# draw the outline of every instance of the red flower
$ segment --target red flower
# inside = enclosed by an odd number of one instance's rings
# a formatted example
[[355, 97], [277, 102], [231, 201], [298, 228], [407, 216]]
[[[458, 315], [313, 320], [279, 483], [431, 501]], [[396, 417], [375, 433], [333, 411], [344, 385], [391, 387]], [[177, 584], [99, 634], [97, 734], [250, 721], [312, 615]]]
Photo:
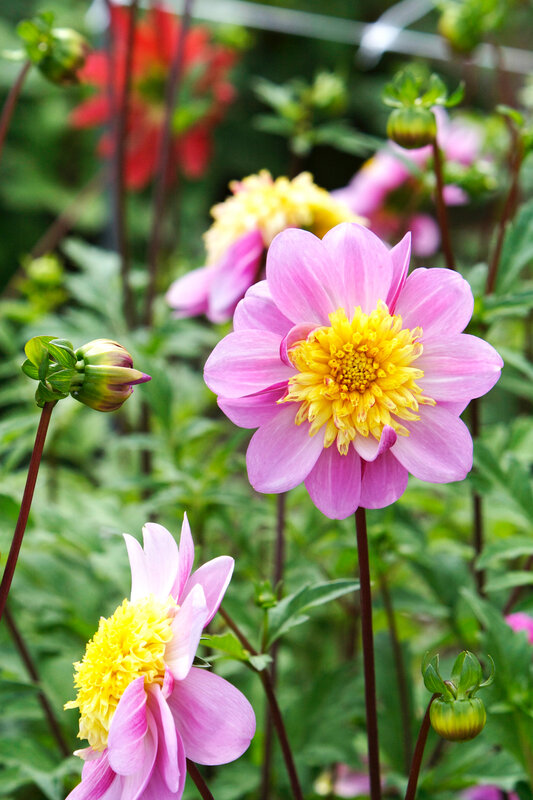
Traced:
[[[143, 189], [155, 172], [164, 117], [164, 101], [166, 80], [175, 53], [180, 31], [180, 22], [175, 15], [158, 7], [151, 10], [136, 24], [132, 58], [131, 90], [127, 126], [126, 183], [132, 189]], [[181, 84], [179, 105], [173, 118], [173, 139], [168, 179], [174, 178], [177, 166], [189, 177], [198, 177], [205, 171], [211, 151], [211, 130], [222, 116], [225, 107], [234, 98], [234, 90], [226, 76], [235, 60], [235, 52], [223, 46], [214, 44], [207, 29], [197, 25], [188, 32], [185, 45], [183, 78]], [[127, 7], [111, 6], [112, 59], [105, 50], [90, 53], [84, 68], [79, 72], [80, 80], [98, 88], [98, 93], [80, 104], [72, 113], [71, 120], [75, 127], [95, 127], [113, 118], [114, 108], [124, 90], [125, 80], [125, 57], [130, 13]], [[108, 157], [112, 155], [114, 148], [113, 133], [103, 134], [99, 144], [99, 154]]]

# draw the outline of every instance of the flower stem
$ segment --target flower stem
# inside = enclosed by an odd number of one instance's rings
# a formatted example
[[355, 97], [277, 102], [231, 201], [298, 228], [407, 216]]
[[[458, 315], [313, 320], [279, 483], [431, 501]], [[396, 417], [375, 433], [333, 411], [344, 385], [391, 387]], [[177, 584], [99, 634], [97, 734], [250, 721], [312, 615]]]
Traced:
[[447, 267], [452, 270], [456, 269], [451, 243], [447, 215], [446, 206], [444, 200], [444, 185], [442, 167], [442, 160], [440, 150], [436, 141], [432, 144], [433, 154], [433, 161], [436, 184], [436, 206], [437, 214], [442, 240], [442, 245], [445, 257]]
[[165, 105], [165, 115], [162, 130], [158, 157], [156, 179], [154, 190], [152, 226], [149, 239], [147, 260], [149, 272], [144, 314], [144, 322], [147, 327], [151, 326], [153, 314], [153, 307], [156, 291], [158, 259], [159, 253], [168, 179], [167, 173], [169, 164], [172, 141], [172, 121], [182, 79], [185, 47], [190, 21], [193, 0], [185, 0], [178, 40], [166, 88]]
[[[279, 600], [282, 594], [281, 582], [283, 577], [285, 554], [285, 509], [286, 493], [277, 494], [276, 540], [275, 544], [273, 578], [273, 586]], [[271, 715], [267, 714], [265, 724], [261, 787], [260, 800], [268, 800], [269, 794], [272, 754], [273, 719]], [[273, 688], [276, 684], [277, 674], [277, 660], [279, 640], [276, 640], [271, 649], [272, 661], [270, 667], [270, 674]]]
[[125, 76], [123, 90], [120, 97], [115, 97], [115, 119], [114, 132], [115, 136], [113, 189], [115, 213], [115, 234], [117, 246], [121, 262], [121, 272], [124, 316], [129, 327], [133, 327], [135, 312], [130, 281], [130, 258], [126, 219], [126, 198], [125, 175], [126, 147], [128, 132], [128, 118], [135, 30], [138, 6], [138, 0], [131, 0], [129, 7], [128, 23], [124, 61]]
[[[4, 619], [9, 632], [30, 677], [34, 684], [40, 685], [40, 678], [37, 669], [22, 635], [8, 606], [6, 606], [4, 613]], [[48, 698], [42, 689], [39, 689], [37, 697], [48, 723], [51, 732], [63, 757], [69, 757], [70, 751], [65, 741], [58, 722]]]
[[30, 463], [18, 519], [16, 525], [7, 561], [0, 585], [0, 619], [2, 618], [17, 562], [30, 510], [37, 477], [45, 440], [52, 411], [57, 401], [44, 403], [41, 415]]
[[31, 61], [27, 60], [24, 64], [15, 82], [9, 92], [3, 107], [0, 117], [0, 159], [1, 157], [4, 143], [11, 120], [18, 98], [26, 77], [32, 65]]
[[355, 518], [359, 564], [361, 616], [362, 639], [365, 685], [365, 693], [369, 770], [371, 800], [381, 800], [381, 786], [376, 696], [372, 612], [372, 605], [366, 517], [366, 513], [364, 508], [359, 507], [355, 513]]
[[[270, 674], [267, 670], [258, 670], [250, 664], [250, 666], [259, 676], [266, 694], [274, 726], [278, 736], [292, 791], [295, 800], [303, 800], [303, 796], [284, 722], [276, 697]], [[226, 611], [220, 607], [219, 613], [237, 637], [245, 649], [254, 656], [259, 654]]]
[[188, 759], [186, 760], [187, 766], [187, 771], [194, 782], [203, 800], [214, 800], [213, 796], [209, 789], [196, 765]]
[[434, 694], [429, 701], [421, 726], [415, 748], [405, 797], [405, 800], [415, 800], [420, 769], [428, 734], [430, 726], [430, 712], [431, 704], [438, 695]]
[[394, 657], [396, 674], [399, 697], [400, 713], [402, 723], [403, 739], [404, 763], [406, 774], [408, 774], [412, 756], [411, 723], [411, 719], [409, 703], [409, 690], [402, 648], [399, 640], [398, 633], [392, 600], [385, 575], [380, 575], [380, 588], [387, 620], [392, 649]]

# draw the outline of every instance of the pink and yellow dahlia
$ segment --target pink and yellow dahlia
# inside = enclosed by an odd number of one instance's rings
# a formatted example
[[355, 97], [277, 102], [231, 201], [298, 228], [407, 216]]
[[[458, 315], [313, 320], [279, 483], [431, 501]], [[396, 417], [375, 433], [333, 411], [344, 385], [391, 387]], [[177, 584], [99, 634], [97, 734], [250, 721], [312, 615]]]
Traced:
[[90, 746], [76, 752], [84, 761], [81, 783], [69, 794], [68, 800], [176, 800], [182, 797], [186, 774], [186, 758], [201, 764], [224, 764], [237, 758], [247, 749], [256, 729], [253, 709], [240, 691], [212, 672], [192, 666], [202, 631], [216, 613], [231, 577], [234, 564], [232, 557], [222, 556], [206, 563], [193, 573], [194, 546], [186, 516], [182, 528], [179, 548], [170, 533], [159, 524], [149, 523], [143, 527], [144, 550], [132, 536], [125, 535], [132, 575], [131, 593], [108, 619], [101, 618], [98, 630], [88, 644], [83, 659], [75, 665], [76, 699], [66, 704], [66, 708], [78, 708], [80, 712], [79, 737], [88, 740]]
[[269, 172], [264, 169], [258, 174], [230, 183], [232, 196], [212, 208], [211, 213], [215, 221], [205, 235], [207, 266], [192, 271], [173, 283], [167, 293], [167, 301], [180, 318], [205, 313], [212, 322], [221, 322], [230, 319], [238, 302], [253, 283], [258, 280], [264, 265], [265, 252], [277, 234], [289, 227], [304, 228], [321, 237], [334, 226], [344, 221], [361, 221], [341, 202], [333, 199], [329, 192], [317, 186], [309, 173], [302, 173], [292, 180], [282, 177], [273, 180]]
[[359, 506], [378, 509], [397, 500], [406, 488], [409, 471], [419, 479], [440, 483], [462, 480], [472, 467], [472, 438], [459, 416], [470, 400], [487, 392], [498, 380], [503, 360], [490, 344], [463, 332], [473, 312], [473, 297], [469, 285], [457, 272], [441, 269], [418, 269], [407, 276], [410, 254], [409, 234], [390, 251], [374, 234], [358, 224], [336, 225], [322, 240], [303, 230], [287, 230], [275, 238], [267, 254], [266, 279], [251, 288], [236, 309], [233, 331], [218, 344], [205, 365], [205, 379], [226, 415], [240, 427], [258, 428], [247, 450], [248, 476], [253, 487], [260, 492], [282, 493], [304, 482], [315, 505], [330, 518], [346, 518]]

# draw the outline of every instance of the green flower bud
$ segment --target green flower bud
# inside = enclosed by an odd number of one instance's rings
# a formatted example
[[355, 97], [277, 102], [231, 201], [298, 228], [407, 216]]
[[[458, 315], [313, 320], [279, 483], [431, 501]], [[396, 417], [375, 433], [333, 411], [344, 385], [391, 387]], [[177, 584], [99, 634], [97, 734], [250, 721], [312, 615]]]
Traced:
[[133, 368], [133, 359], [129, 352], [117, 342], [106, 339], [98, 339], [85, 344], [76, 351], [76, 375], [71, 384], [70, 392], [74, 398], [96, 410], [106, 412], [118, 409], [133, 391], [132, 386], [149, 381], [150, 376]]
[[462, 700], [456, 699], [448, 700], [440, 696], [434, 700], [430, 709], [430, 721], [435, 732], [445, 739], [452, 741], [465, 741], [475, 738], [484, 728], [486, 721], [486, 711], [482, 700], [477, 697]]
[[387, 124], [387, 134], [390, 139], [406, 149], [413, 149], [422, 147], [433, 143], [436, 139], [437, 128], [435, 116], [431, 110], [421, 107], [396, 108], [390, 115]]
[[44, 56], [37, 65], [42, 74], [51, 82], [61, 85], [71, 85], [79, 82], [78, 72], [84, 65], [90, 49], [88, 42], [84, 37], [73, 29], [61, 28], [54, 28], [51, 33], [51, 38]]
[[483, 31], [478, 14], [472, 14], [467, 6], [454, 4], [446, 6], [440, 18], [438, 25], [438, 31], [447, 41], [453, 51], [459, 54], [466, 55], [470, 54], [480, 43], [483, 35]]

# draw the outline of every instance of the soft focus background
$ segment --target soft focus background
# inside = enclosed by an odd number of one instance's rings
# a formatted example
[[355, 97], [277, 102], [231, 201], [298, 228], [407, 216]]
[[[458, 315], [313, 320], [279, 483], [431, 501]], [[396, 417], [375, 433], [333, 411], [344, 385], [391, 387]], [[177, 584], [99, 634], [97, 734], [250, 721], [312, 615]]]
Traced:
[[[317, 0], [265, 3], [223, 0], [193, 4], [193, 25], [207, 25], [215, 42], [236, 52], [228, 77], [236, 96], [213, 126], [213, 145], [202, 175], [190, 177], [180, 169], [169, 193], [152, 324], [129, 327], [124, 320], [108, 166], [95, 152], [101, 128], [75, 129], [69, 115], [93, 90], [86, 86], [57, 87], [32, 70], [16, 108], [0, 166], [0, 474], [0, 551], [4, 562], [15, 523], [38, 418], [32, 382], [22, 375], [23, 345], [33, 335], [50, 334], [79, 344], [101, 336], [117, 339], [133, 353], [136, 366], [153, 376], [116, 414], [98, 414], [68, 398], [54, 412], [29, 524], [10, 597], [10, 608], [36, 664], [69, 750], [76, 749], [77, 714], [61, 708], [73, 696], [72, 667], [99, 623], [129, 592], [129, 570], [121, 532], [139, 536], [143, 522], [155, 519], [177, 535], [186, 509], [197, 546], [198, 563], [224, 553], [236, 557], [236, 570], [224, 603], [259, 649], [271, 595], [277, 498], [255, 494], [247, 482], [244, 455], [250, 434], [223, 418], [201, 376], [205, 358], [231, 326], [173, 317], [164, 296], [173, 279], [206, 262], [202, 236], [212, 222], [208, 210], [227, 196], [229, 182], [266, 168], [275, 176], [309, 170], [327, 190], [341, 189], [384, 142], [388, 111], [380, 99], [383, 86], [408, 62], [437, 71], [451, 91], [464, 79], [465, 101], [451, 115], [463, 114], [481, 133], [475, 168], [448, 179], [465, 190], [468, 202], [448, 208], [458, 266], [477, 295], [471, 331], [485, 336], [501, 353], [506, 363], [501, 381], [482, 403], [474, 472], [461, 484], [434, 486], [410, 478], [408, 490], [395, 506], [368, 515], [374, 591], [379, 716], [385, 783], [391, 796], [404, 796], [406, 765], [390, 628], [392, 614], [408, 672], [409, 738], [413, 741], [429, 697], [419, 674], [424, 652], [438, 650], [445, 665], [463, 648], [495, 658], [496, 684], [485, 693], [489, 718], [485, 731], [472, 742], [455, 746], [430, 735], [419, 800], [451, 800], [473, 785], [498, 785], [502, 800], [514, 791], [521, 800], [533, 799], [532, 644], [503, 620], [514, 591], [512, 610], [533, 614], [531, 451], [532, 348], [533, 158], [523, 160], [513, 226], [507, 232], [496, 290], [484, 298], [487, 269], [510, 180], [513, 141], [506, 115], [494, 113], [498, 103], [521, 109], [527, 126], [533, 107], [531, 2], [477, 2], [478, 20], [501, 6], [501, 23], [481, 35], [484, 44], [471, 57], [452, 54], [436, 29], [441, 11], [422, 0], [398, 3]], [[334, 782], [340, 765], [365, 773], [364, 701], [357, 598], [347, 595], [293, 616], [279, 645], [278, 690], [306, 796], [364, 796], [364, 788]], [[62, 757], [46, 725], [33, 685], [5, 626], [0, 629], [0, 797], [6, 800], [61, 800], [79, 779], [79, 759]], [[334, 522], [319, 514], [301, 486], [286, 497], [287, 547], [283, 594], [287, 596], [307, 585], [357, 576], [354, 521]], [[203, 647], [202, 654], [249, 696], [258, 717], [258, 732], [248, 753], [236, 763], [204, 773], [216, 800], [259, 797], [264, 728], [264, 702], [259, 681], [243, 664]], [[105, 49], [104, 2], [0, 0], [0, 51], [20, 47], [15, 25], [42, 10], [55, 12], [57, 24], [82, 31], [96, 49]], [[141, 305], [147, 286], [147, 243], [152, 221], [152, 181], [127, 196], [127, 214], [135, 293]], [[387, 42], [373, 29], [377, 50], [359, 48], [364, 26], [385, 13], [420, 36]], [[485, 579], [480, 595], [473, 572], [472, 493], [482, 496], [486, 544], [477, 564]], [[270, 798], [291, 796], [276, 743]], [[0, 63], [0, 92], [5, 97], [21, 67], [7, 58]], [[441, 251], [413, 262], [419, 266], [443, 266]], [[223, 23], [194, 18], [195, 12], [215, 12], [223, 6]], [[58, 215], [69, 222], [67, 236], [56, 236]], [[419, 208], [434, 215], [430, 190]], [[394, 213], [405, 210], [404, 196], [397, 196]], [[223, 631], [222, 621], [213, 620], [211, 633]], [[192, 783], [184, 796], [198, 796]]]

